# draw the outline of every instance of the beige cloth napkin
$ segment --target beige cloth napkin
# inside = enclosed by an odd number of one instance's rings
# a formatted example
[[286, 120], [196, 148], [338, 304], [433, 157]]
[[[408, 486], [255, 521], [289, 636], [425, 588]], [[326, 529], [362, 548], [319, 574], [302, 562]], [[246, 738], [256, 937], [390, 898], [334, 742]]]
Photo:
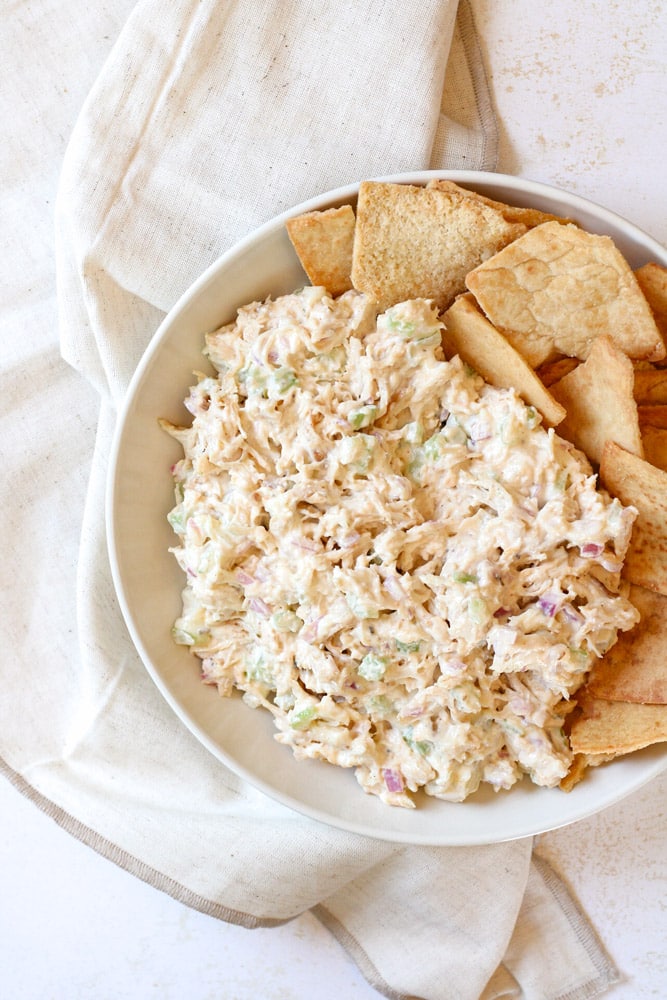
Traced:
[[[495, 126], [468, 4], [442, 0], [363, 0], [348, 7], [319, 1], [179, 0], [169, 5], [143, 0], [134, 9], [83, 108], [64, 160], [56, 217], [61, 352], [80, 376], [75, 385], [52, 352], [43, 349], [3, 359], [4, 403], [12, 417], [5, 443], [7, 509], [13, 511], [3, 528], [3, 551], [14, 569], [5, 607], [15, 647], [26, 651], [2, 666], [6, 697], [0, 705], [0, 752], [9, 777], [72, 833], [141, 878], [195, 908], [247, 927], [276, 924], [310, 909], [342, 942], [376, 990], [389, 997], [458, 1000], [587, 998], [601, 994], [617, 975], [555, 873], [534, 857], [530, 840], [468, 849], [405, 847], [350, 834], [305, 818], [262, 796], [212, 758], [172, 714], [148, 678], [127, 636], [115, 601], [105, 548], [103, 505], [107, 457], [117, 409], [135, 365], [163, 314], [204, 267], [257, 224], [307, 196], [364, 177], [426, 167], [494, 167]], [[63, 559], [79, 526], [76, 504], [84, 474], [90, 476], [80, 539], [75, 620], [69, 562]], [[98, 442], [91, 458], [87, 444], [96, 421]], [[17, 642], [16, 616], [24, 622], [24, 643]], [[24, 422], [39, 432], [25, 443]]]

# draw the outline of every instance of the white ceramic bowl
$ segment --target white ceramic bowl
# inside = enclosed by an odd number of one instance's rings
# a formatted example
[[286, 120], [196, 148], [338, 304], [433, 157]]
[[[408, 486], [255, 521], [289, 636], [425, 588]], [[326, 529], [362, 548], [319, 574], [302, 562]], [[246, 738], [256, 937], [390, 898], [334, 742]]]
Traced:
[[[489, 843], [531, 835], [574, 822], [614, 803], [660, 772], [667, 763], [667, 757], [661, 748], [648, 749], [592, 771], [571, 793], [540, 789], [525, 781], [508, 792], [481, 791], [460, 805], [420, 796], [417, 810], [394, 809], [363, 793], [351, 772], [317, 761], [295, 762], [290, 750], [273, 741], [273, 723], [267, 712], [247, 708], [239, 698], [224, 699], [200, 680], [198, 660], [171, 639], [171, 625], [179, 613], [183, 577], [168, 549], [176, 541], [165, 517], [174, 504], [170, 465], [181, 456], [180, 447], [157, 426], [160, 415], [182, 424], [191, 419], [182, 404], [196, 369], [202, 370], [203, 333], [233, 319], [237, 307], [260, 298], [291, 292], [306, 282], [284, 228], [287, 217], [356, 200], [356, 185], [332, 191], [299, 206], [260, 227], [213, 264], [182, 297], [159, 327], [133, 377], [119, 421], [110, 464], [107, 503], [108, 540], [113, 576], [122, 611], [134, 643], [156, 685], [183, 722], [219, 760], [267, 794], [309, 816], [338, 827], [392, 841], [436, 845], [467, 845]], [[667, 252], [658, 243], [620, 217], [585, 200], [547, 186], [504, 175], [470, 172], [417, 172], [383, 179], [421, 184], [436, 176], [445, 177], [496, 199], [572, 217], [590, 231], [609, 234], [634, 268], [652, 259], [667, 265]]]

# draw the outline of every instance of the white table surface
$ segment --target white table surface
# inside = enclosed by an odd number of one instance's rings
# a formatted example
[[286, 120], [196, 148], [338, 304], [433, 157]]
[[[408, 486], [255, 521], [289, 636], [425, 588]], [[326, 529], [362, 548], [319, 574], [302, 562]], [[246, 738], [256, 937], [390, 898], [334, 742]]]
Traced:
[[[71, 837], [5, 782], [0, 780], [0, 1000], [181, 1000], [303, 1000], [377, 1000], [378, 994], [369, 987], [337, 943], [309, 914], [275, 930], [246, 931], [190, 910], [118, 868]], [[626, 6], [609, 0], [556, 0], [548, 5], [528, 0], [474, 0], [473, 4], [501, 125], [500, 170], [569, 188], [625, 215], [664, 243], [667, 239], [664, 186], [667, 106], [667, 4], [642, 0]], [[539, 848], [568, 882], [625, 979], [607, 994], [612, 1000], [646, 1000], [667, 997], [664, 834], [667, 773], [596, 817], [542, 836]], [[77, 82], [84, 93], [114, 39], [103, 31], [115, 21], [101, 3], [102, 22], [91, 44], [91, 80]], [[74, 87], [72, 123], [77, 109]]]

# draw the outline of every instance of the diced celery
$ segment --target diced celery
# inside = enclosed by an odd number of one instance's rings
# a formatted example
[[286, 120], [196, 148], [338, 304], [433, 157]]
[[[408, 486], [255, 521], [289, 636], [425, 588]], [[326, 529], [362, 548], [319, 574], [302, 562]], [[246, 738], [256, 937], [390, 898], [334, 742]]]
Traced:
[[422, 446], [422, 453], [425, 460], [434, 461], [438, 459], [445, 451], [446, 441], [442, 434], [439, 432], [430, 437]]
[[488, 609], [486, 603], [482, 598], [476, 597], [472, 597], [468, 602], [468, 612], [472, 620], [477, 624], [482, 624], [488, 616]]
[[414, 740], [413, 736], [414, 732], [414, 727], [408, 726], [401, 733], [402, 738], [409, 748], [422, 756], [425, 756], [433, 750], [433, 743], [426, 740]]
[[296, 374], [292, 369], [285, 367], [281, 367], [272, 373], [270, 380], [270, 386], [278, 395], [283, 395], [298, 382]]
[[263, 394], [266, 390], [267, 373], [257, 365], [248, 364], [238, 372], [238, 382], [245, 387], [247, 395], [259, 394]]
[[378, 414], [377, 406], [371, 404], [367, 404], [354, 411], [350, 412], [347, 419], [351, 426], [355, 429], [359, 429], [368, 426], [373, 423]]
[[440, 341], [440, 327], [436, 319], [430, 324], [425, 316], [420, 323], [407, 319], [402, 315], [401, 306], [388, 308], [385, 314], [386, 325], [390, 331], [407, 340], [424, 341], [430, 339], [434, 341]]
[[358, 673], [367, 680], [376, 681], [382, 678], [385, 672], [387, 664], [386, 658], [369, 652], [360, 663], [358, 669]]
[[302, 620], [291, 610], [281, 610], [274, 613], [272, 617], [272, 623], [277, 632], [298, 632], [303, 624]]
[[183, 534], [185, 530], [185, 523], [186, 517], [184, 509], [182, 507], [178, 506], [168, 513], [167, 519], [173, 530], [178, 534]]
[[392, 701], [385, 695], [379, 695], [369, 698], [369, 704], [372, 712], [378, 715], [386, 715], [393, 711], [394, 705]]
[[290, 727], [297, 730], [304, 730], [315, 717], [317, 713], [317, 710], [315, 706], [310, 706], [295, 713], [292, 713], [290, 717]]
[[275, 687], [275, 681], [270, 666], [267, 661], [263, 651], [259, 648], [255, 648], [249, 657], [245, 669], [245, 673], [248, 680], [270, 688]]
[[415, 335], [415, 323], [403, 320], [399, 315], [398, 317], [391, 309], [386, 312], [387, 325], [391, 331], [406, 339]]
[[172, 637], [177, 644], [191, 646], [195, 644], [195, 636], [190, 632], [178, 626], [174, 625], [171, 630]]
[[172, 628], [171, 633], [175, 642], [180, 645], [195, 646], [195, 647], [205, 645], [210, 637], [210, 630], [203, 628], [194, 630], [185, 629], [177, 622]]
[[529, 428], [532, 428], [536, 426], [540, 423], [540, 415], [534, 406], [529, 405], [526, 409], [526, 421]]
[[364, 472], [368, 471], [374, 452], [377, 443], [374, 436], [360, 433], [342, 439], [338, 448], [338, 455], [341, 463], [359, 472]]
[[398, 652], [406, 654], [417, 652], [420, 650], [421, 642], [419, 641], [403, 641], [399, 639], [395, 639], [395, 644]]

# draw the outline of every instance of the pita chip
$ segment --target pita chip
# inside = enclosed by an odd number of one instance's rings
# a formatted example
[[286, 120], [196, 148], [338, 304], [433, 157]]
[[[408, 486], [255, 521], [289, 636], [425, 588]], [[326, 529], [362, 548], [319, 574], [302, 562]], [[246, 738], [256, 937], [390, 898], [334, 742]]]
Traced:
[[644, 456], [647, 461], [658, 468], [667, 471], [667, 429], [653, 427], [649, 425], [642, 425], [641, 430]]
[[667, 740], [667, 706], [638, 704], [623, 702], [612, 702], [601, 699], [588, 698], [581, 704], [582, 712], [572, 722], [569, 737], [571, 747], [575, 754], [607, 754], [613, 756], [629, 753]]
[[500, 212], [507, 221], [523, 223], [529, 229], [548, 221], [556, 221], [562, 223], [573, 223], [572, 219], [557, 216], [532, 207], [518, 206], [496, 201], [477, 192], [461, 187], [452, 181], [441, 179], [434, 179], [429, 181], [427, 187], [433, 187], [445, 191], [454, 191], [473, 198], [486, 205]]
[[667, 473], [628, 451], [612, 441], [607, 441], [603, 450], [600, 465], [600, 477], [607, 490], [624, 504], [634, 507], [638, 511], [624, 565], [623, 574], [628, 582], [667, 595]]
[[638, 586], [631, 586], [628, 596], [632, 604], [639, 610], [641, 618], [639, 625], [628, 631], [619, 633], [617, 641], [594, 665], [586, 684], [586, 694], [599, 699], [647, 704], [667, 704], [667, 597]]
[[586, 360], [550, 387], [551, 394], [565, 409], [567, 415], [559, 426], [558, 433], [584, 452], [592, 462], [599, 465], [606, 440], [612, 440], [636, 455], [644, 456], [637, 407], [633, 393], [634, 371], [632, 363], [614, 344], [610, 337], [603, 335], [596, 339]]
[[665, 346], [649, 306], [630, 267], [609, 237], [589, 233], [573, 225], [548, 222], [531, 229], [470, 272], [465, 282], [491, 322], [506, 336], [534, 368], [560, 354], [586, 359], [595, 340], [602, 334], [608, 334], [619, 349], [632, 358], [658, 360], [666, 356]]
[[448, 358], [457, 354], [472, 367], [489, 383], [502, 388], [515, 388], [524, 400], [538, 410], [549, 425], [558, 425], [565, 416], [566, 411], [553, 397], [523, 358], [480, 312], [470, 294], [464, 294], [457, 299], [444, 315], [443, 347]]
[[287, 232], [302, 265], [313, 286], [324, 286], [332, 297], [338, 296], [352, 287], [351, 278], [352, 253], [355, 224], [355, 214], [350, 204], [341, 207], [307, 213], [288, 220], [286, 224]]
[[654, 262], [649, 262], [636, 270], [635, 275], [641, 289], [653, 313], [656, 323], [664, 338], [667, 338], [667, 268]]
[[465, 276], [472, 269], [526, 231], [526, 225], [507, 221], [499, 211], [462, 192], [397, 183], [365, 181], [359, 187], [351, 280], [355, 288], [373, 297], [381, 310], [404, 300], [421, 297], [432, 299], [440, 310], [448, 308], [458, 294], [465, 291]]

